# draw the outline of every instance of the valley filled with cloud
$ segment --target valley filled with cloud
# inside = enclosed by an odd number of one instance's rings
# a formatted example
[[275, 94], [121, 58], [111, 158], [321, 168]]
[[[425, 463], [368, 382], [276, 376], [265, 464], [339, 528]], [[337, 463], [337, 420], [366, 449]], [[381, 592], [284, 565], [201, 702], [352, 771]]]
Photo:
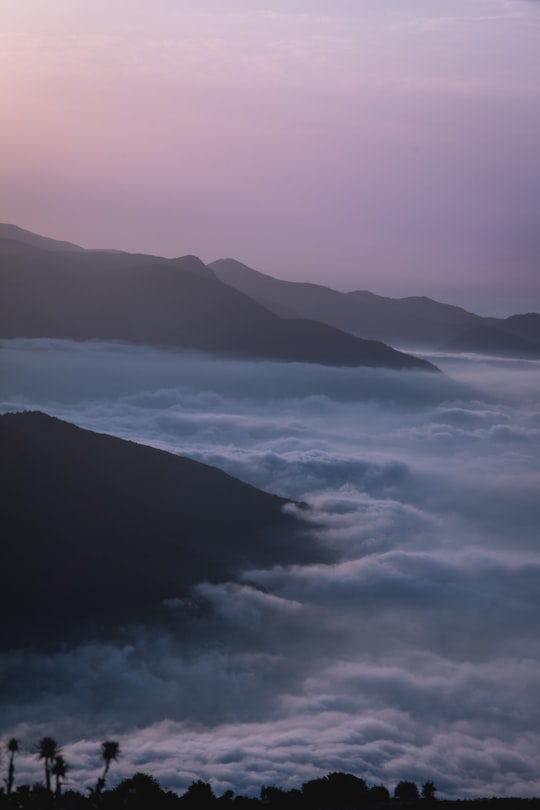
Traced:
[[[202, 354], [107, 343], [17, 339], [0, 341], [0, 411], [39, 409], [93, 431], [109, 433], [212, 464], [253, 485], [297, 502], [288, 506], [303, 519], [315, 539], [332, 549], [334, 562], [240, 571], [233, 582], [200, 582], [189, 598], [169, 599], [170, 622], [162, 631], [143, 626], [119, 628], [115, 639], [98, 639], [47, 654], [27, 649], [2, 653], [2, 736], [17, 736], [29, 752], [39, 737], [50, 733], [63, 744], [74, 786], [92, 785], [99, 770], [98, 745], [106, 736], [120, 740], [124, 756], [114, 769], [117, 779], [139, 769], [153, 774], [163, 786], [182, 791], [195, 779], [209, 780], [217, 794], [228, 789], [257, 796], [261, 784], [291, 787], [329, 771], [351, 771], [372, 784], [434, 780], [442, 797], [539, 795], [540, 712], [537, 695], [540, 676], [539, 610], [540, 440], [540, 386], [538, 362], [439, 354], [427, 356], [444, 374], [258, 361], [223, 360]], [[19, 781], [38, 780], [40, 765], [34, 756], [20, 757]]]

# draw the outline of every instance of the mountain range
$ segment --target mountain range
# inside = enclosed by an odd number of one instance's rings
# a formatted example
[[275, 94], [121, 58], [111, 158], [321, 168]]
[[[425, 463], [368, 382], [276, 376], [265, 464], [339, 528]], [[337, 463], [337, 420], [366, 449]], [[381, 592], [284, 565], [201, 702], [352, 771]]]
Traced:
[[363, 339], [344, 330], [311, 318], [282, 318], [248, 295], [219, 279], [213, 269], [206, 266], [195, 255], [174, 259], [104, 250], [90, 251], [35, 235], [14, 226], [0, 226], [0, 337], [17, 337], [121, 340], [147, 344], [196, 349], [234, 356], [352, 366], [375, 366], [398, 369], [407, 368], [434, 371], [435, 367], [426, 361], [396, 350], [380, 341]]
[[441, 303], [426, 297], [409, 297], [397, 299], [376, 295], [368, 291], [340, 292], [319, 284], [284, 281], [259, 272], [233, 259], [220, 259], [208, 265], [222, 281], [242, 291], [281, 317], [312, 318], [361, 337], [409, 347], [413, 350], [476, 351], [482, 353], [534, 358], [540, 357], [540, 313], [517, 314], [507, 318], [483, 317], [456, 306]]
[[0, 445], [2, 449], [0, 524], [3, 538], [2, 565], [4, 580], [0, 593], [0, 611], [8, 620], [0, 624], [0, 646], [38, 645], [93, 634], [102, 635], [129, 623], [168, 619], [164, 603], [186, 597], [196, 582], [233, 580], [238, 572], [250, 567], [327, 560], [328, 555], [306, 531], [304, 523], [285, 510], [286, 500], [259, 490], [205, 464], [136, 443], [89, 431], [39, 412], [30, 411], [0, 415]]
[[[422, 296], [391, 298], [365, 291], [341, 292], [320, 284], [281, 280], [253, 269], [234, 259], [219, 259], [207, 265], [193, 255], [175, 259], [111, 250], [88, 250], [72, 243], [41, 236], [14, 225], [0, 223], [0, 337], [55, 337], [81, 339], [98, 338], [191, 348], [237, 356], [340, 365], [436, 370], [409, 351], [469, 351], [513, 357], [540, 358], [540, 313], [515, 314], [507, 318], [487, 317]], [[407, 353], [390, 346], [408, 347]]]

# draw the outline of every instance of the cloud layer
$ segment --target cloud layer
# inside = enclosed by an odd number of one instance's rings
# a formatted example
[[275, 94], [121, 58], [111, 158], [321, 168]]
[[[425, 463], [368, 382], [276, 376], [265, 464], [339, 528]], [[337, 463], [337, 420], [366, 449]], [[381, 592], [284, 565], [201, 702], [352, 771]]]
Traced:
[[[311, 503], [312, 530], [339, 552], [337, 564], [245, 571], [239, 583], [200, 584], [190, 599], [170, 603], [171, 625], [164, 633], [133, 627], [116, 644], [92, 643], [47, 656], [18, 651], [2, 657], [2, 736], [19, 735], [28, 750], [45, 733], [63, 741], [76, 785], [91, 784], [98, 772], [98, 741], [114, 734], [125, 752], [115, 778], [137, 769], [151, 772], [166, 785], [182, 791], [195, 778], [211, 779], [215, 789], [256, 793], [262, 783], [293, 787], [330, 770], [346, 770], [391, 788], [401, 779], [434, 780], [443, 796], [538, 795], [540, 645], [538, 639], [540, 558], [537, 531], [540, 520], [540, 392], [537, 363], [448, 356], [433, 358], [451, 376], [269, 363], [245, 363], [117, 345], [18, 340], [1, 342], [1, 410], [37, 407], [86, 427], [134, 439], [212, 463], [262, 488]], [[18, 778], [39, 779], [39, 764], [30, 756], [20, 758]]]

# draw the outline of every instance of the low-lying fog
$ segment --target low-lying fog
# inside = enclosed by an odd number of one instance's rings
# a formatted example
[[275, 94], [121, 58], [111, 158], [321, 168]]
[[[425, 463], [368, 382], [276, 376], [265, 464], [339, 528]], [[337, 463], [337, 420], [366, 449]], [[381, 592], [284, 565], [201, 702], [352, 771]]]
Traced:
[[[31, 753], [40, 736], [51, 735], [63, 744], [72, 786], [81, 790], [98, 776], [98, 744], [107, 737], [120, 740], [124, 756], [111, 769], [111, 783], [137, 769], [151, 773], [165, 786], [181, 791], [194, 779], [210, 780], [217, 794], [229, 789], [255, 795], [263, 783], [291, 787], [333, 770], [347, 771], [392, 789], [400, 779], [434, 780], [442, 796], [538, 795], [540, 791], [540, 637], [540, 380], [539, 363], [452, 356], [428, 356], [446, 375], [257, 362], [237, 362], [122, 345], [17, 340], [0, 342], [0, 409], [38, 409], [88, 428], [147, 443], [212, 464], [265, 490], [311, 503], [326, 542], [340, 550], [340, 564], [245, 572], [243, 582], [218, 586], [200, 583], [190, 620], [188, 604], [171, 607], [185, 613], [193, 631], [182, 639], [141, 629], [121, 645], [94, 643], [46, 657], [24, 651], [2, 656], [1, 737], [18, 736], [28, 753], [17, 760], [17, 781], [41, 779], [41, 765]], [[196, 612], [198, 599], [213, 606], [209, 614]]]

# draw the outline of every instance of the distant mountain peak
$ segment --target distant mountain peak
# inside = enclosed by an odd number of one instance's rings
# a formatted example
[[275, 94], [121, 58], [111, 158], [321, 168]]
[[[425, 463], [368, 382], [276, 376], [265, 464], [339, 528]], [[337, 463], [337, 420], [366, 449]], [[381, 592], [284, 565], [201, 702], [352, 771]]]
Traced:
[[192, 254], [187, 254], [182, 256], [169, 260], [172, 264], [182, 268], [182, 269], [216, 280], [215, 272], [211, 268], [204, 264], [200, 258]]
[[54, 239], [36, 234], [28, 230], [23, 229], [16, 225], [4, 223], [0, 223], [0, 238], [4, 238], [16, 240], [32, 246], [47, 250], [66, 252], [77, 252], [85, 250], [81, 247], [73, 243], [66, 241]]

